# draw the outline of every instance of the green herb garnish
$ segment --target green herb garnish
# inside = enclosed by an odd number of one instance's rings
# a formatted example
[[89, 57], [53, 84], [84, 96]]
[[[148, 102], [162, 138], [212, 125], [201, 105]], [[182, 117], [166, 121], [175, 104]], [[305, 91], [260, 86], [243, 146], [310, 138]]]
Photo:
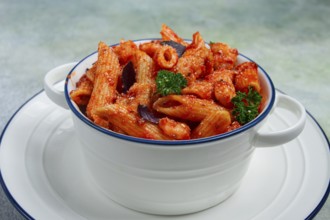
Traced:
[[255, 91], [253, 87], [249, 86], [248, 91], [248, 93], [244, 93], [239, 91], [237, 92], [235, 97], [231, 100], [234, 106], [232, 113], [236, 120], [242, 125], [243, 125], [251, 121], [258, 116], [259, 112], [258, 110], [262, 97], [257, 91]]
[[187, 86], [187, 81], [184, 76], [180, 73], [176, 73], [166, 70], [159, 70], [157, 74], [156, 81], [157, 91], [160, 95], [165, 96], [169, 95], [170, 94], [181, 94], [182, 87], [183, 88]]

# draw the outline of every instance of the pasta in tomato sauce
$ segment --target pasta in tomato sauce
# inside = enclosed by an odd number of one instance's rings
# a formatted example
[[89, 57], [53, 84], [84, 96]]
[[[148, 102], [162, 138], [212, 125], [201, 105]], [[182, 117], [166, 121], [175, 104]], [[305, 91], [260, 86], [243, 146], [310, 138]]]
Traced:
[[[80, 108], [88, 118], [96, 124], [112, 131], [141, 138], [164, 140], [176, 140], [202, 138], [220, 134], [234, 130], [248, 122], [239, 120], [247, 113], [239, 110], [250, 104], [257, 109], [257, 115], [261, 110], [261, 99], [262, 89], [258, 76], [258, 66], [251, 61], [237, 65], [238, 50], [222, 42], [213, 42], [206, 44], [199, 32], [193, 33], [191, 42], [186, 42], [168, 26], [163, 23], [160, 33], [162, 38], [138, 44], [130, 40], [126, 41], [122, 40], [118, 45], [108, 47], [103, 41], [98, 44], [98, 59], [86, 72], [77, 84], [76, 89], [70, 92], [71, 98]], [[176, 87], [176, 92], [163, 95], [158, 91], [159, 84], [172, 80], [170, 87]], [[160, 82], [156, 80], [161, 71], [173, 74], [173, 78]], [[133, 79], [132, 85], [126, 85], [127, 77]], [[179, 81], [183, 83], [177, 92]], [[253, 96], [254, 103], [247, 99]]]

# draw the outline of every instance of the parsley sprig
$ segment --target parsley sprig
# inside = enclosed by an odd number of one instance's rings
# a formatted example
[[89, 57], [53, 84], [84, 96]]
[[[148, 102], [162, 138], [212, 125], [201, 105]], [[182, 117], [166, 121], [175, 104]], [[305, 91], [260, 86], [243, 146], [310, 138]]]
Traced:
[[187, 86], [187, 81], [185, 77], [180, 73], [176, 73], [166, 70], [159, 70], [157, 74], [156, 81], [157, 91], [160, 95], [165, 96], [172, 94], [181, 94], [182, 87], [183, 88]]
[[259, 112], [258, 110], [262, 97], [258, 92], [254, 90], [254, 88], [250, 86], [248, 89], [248, 93], [244, 93], [239, 91], [237, 92], [235, 97], [231, 100], [234, 106], [232, 113], [236, 120], [242, 125], [243, 125], [251, 121], [258, 116]]

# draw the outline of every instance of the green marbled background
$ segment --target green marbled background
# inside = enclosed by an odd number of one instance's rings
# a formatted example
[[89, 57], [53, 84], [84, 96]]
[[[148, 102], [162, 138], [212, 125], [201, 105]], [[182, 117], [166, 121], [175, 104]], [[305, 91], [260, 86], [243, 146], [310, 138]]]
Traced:
[[[96, 49], [97, 43], [101, 40], [110, 44], [115, 43], [122, 39], [136, 39], [154, 37], [159, 37], [160, 24], [165, 23], [174, 29], [182, 38], [190, 38], [193, 32], [199, 30], [206, 41], [223, 41], [238, 49], [242, 53], [252, 58], [266, 70], [272, 78], [277, 88], [299, 100], [321, 125], [329, 138], [330, 132], [330, 72], [328, 68], [330, 64], [330, 0], [282, 0], [276, 1], [264, 0], [253, 0], [249, 1], [237, 0], [226, 1], [222, 0], [184, 1], [121, 0], [117, 1], [96, 0], [92, 1], [38, 0], [0, 0], [0, 109], [0, 130], [4, 129], [6, 123], [19, 106], [42, 88], [42, 81], [45, 74], [49, 69], [61, 64], [79, 60]], [[1, 189], [0, 198], [0, 219], [22, 219], [9, 202]], [[330, 202], [328, 201], [315, 219], [320, 220], [330, 219]]]

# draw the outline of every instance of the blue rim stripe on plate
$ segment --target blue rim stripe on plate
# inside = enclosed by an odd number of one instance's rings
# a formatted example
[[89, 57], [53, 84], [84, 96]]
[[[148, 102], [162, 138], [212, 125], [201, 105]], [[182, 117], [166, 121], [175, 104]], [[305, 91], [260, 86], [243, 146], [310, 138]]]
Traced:
[[[34, 220], [34, 219], [28, 212], [24, 210], [11, 194], [5, 183], [3, 178], [2, 175], [1, 168], [0, 171], [0, 183], [5, 193], [5, 194], [9, 200], [19, 213], [24, 217], [29, 220]], [[319, 203], [314, 209], [305, 219], [308, 220], [312, 220], [322, 208], [325, 203], [326, 202], [330, 192], [330, 178], [329, 181], [327, 189], [325, 193]], [[0, 148], [1, 146], [2, 138], [4, 137], [6, 130], [15, 116], [19, 113], [22, 108], [34, 98], [42, 92], [45, 90], [41, 90], [41, 91], [37, 93], [34, 95], [19, 107], [9, 120], [3, 130], [0, 137]], [[322, 133], [328, 145], [328, 149], [330, 152], [330, 143], [328, 138], [324, 131], [320, 125], [314, 117], [306, 110], [307, 113], [311, 118], [317, 125]]]
[[[9, 200], [16, 209], [21, 215], [27, 219], [32, 220], [34, 220], [34, 218], [28, 213], [24, 210], [11, 194], [4, 181], [2, 174], [1, 167], [0, 170], [0, 183], [3, 189], [5, 194]], [[7, 129], [11, 122], [24, 106], [37, 96], [43, 92], [45, 90], [41, 90], [30, 98], [18, 108], [14, 114], [11, 117], [5, 126], [1, 134], [0, 139], [0, 146], [1, 148], [2, 139], [4, 136]]]
[[[107, 135], [125, 140], [134, 142], [138, 142], [144, 144], [148, 144], [160, 146], [166, 145], [167, 146], [180, 146], [205, 143], [219, 140], [239, 134], [260, 123], [268, 114], [271, 110], [274, 104], [276, 94], [274, 85], [270, 77], [266, 71], [257, 63], [243, 54], [238, 54], [248, 60], [257, 64], [259, 69], [263, 72], [267, 79], [271, 87], [271, 92], [275, 95], [271, 99], [266, 109], [256, 118], [252, 121], [239, 128], [229, 132], [222, 134], [204, 138], [185, 140], [177, 140], [173, 141], [161, 140], [154, 140], [134, 137], [114, 132], [107, 129], [101, 127], [95, 124], [87, 118], [72, 104], [68, 89], [69, 82], [70, 76], [78, 65], [93, 55], [97, 53], [97, 50], [84, 58], [75, 65], [69, 73], [65, 81], [64, 92], [67, 103], [69, 107], [76, 116], [82, 121], [86, 124], [95, 129]], [[134, 42], [141, 41], [159, 40], [159, 38], [151, 38], [147, 39], [134, 40]], [[114, 46], [119, 44], [114, 44]]]
[[[6, 185], [2, 176], [2, 173], [0, 168], [0, 183], [7, 197], [12, 204], [18, 211], [21, 215], [27, 219], [31, 220], [35, 219], [28, 213], [20, 205], [11, 194]], [[306, 220], [310, 220], [314, 218], [321, 209], [327, 200], [328, 197], [330, 192], [330, 178], [329, 181], [327, 189], [324, 195], [317, 206], [315, 208], [306, 218]], [[44, 91], [45, 90], [41, 90], [30, 98], [24, 103], [19, 107], [9, 120], [4, 128], [0, 137], [0, 148], [1, 146], [2, 139], [5, 134], [6, 130], [14, 118], [26, 104], [30, 102], [31, 100]], [[320, 125], [314, 117], [306, 110], [307, 113], [315, 123], [316, 123], [323, 135], [323, 136], [327, 142], [329, 151], [330, 151], [330, 143], [328, 138], [324, 131]]]
[[[329, 178], [328, 186], [326, 191], [320, 202], [314, 210], [310, 213], [305, 220], [312, 220], [317, 214], [321, 209], [327, 200], [328, 197], [330, 192], [330, 180]], [[328, 138], [324, 131], [320, 125], [314, 117], [306, 110], [306, 111], [308, 114], [313, 120], [317, 125], [322, 133], [328, 144], [328, 149], [330, 152], [330, 143]]]

